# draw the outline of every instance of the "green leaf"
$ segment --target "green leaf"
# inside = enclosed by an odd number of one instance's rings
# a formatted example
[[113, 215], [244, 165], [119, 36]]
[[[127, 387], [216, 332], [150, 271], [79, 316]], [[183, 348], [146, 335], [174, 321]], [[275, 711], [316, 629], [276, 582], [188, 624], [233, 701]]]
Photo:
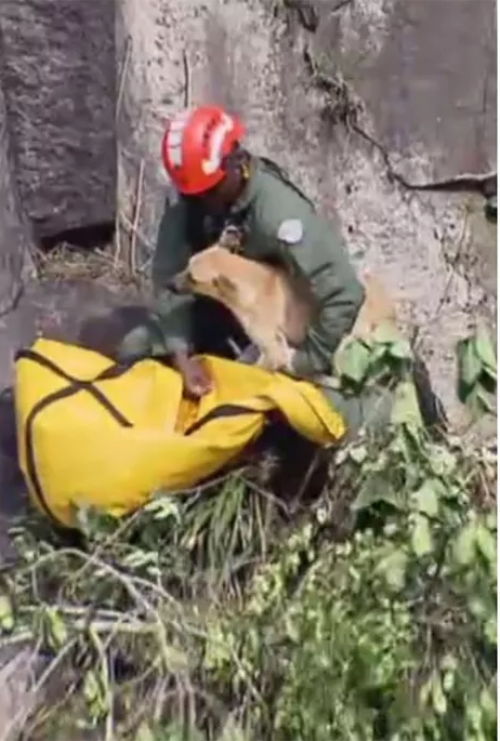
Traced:
[[460, 400], [467, 405], [473, 416], [477, 419], [485, 413], [490, 413], [493, 411], [489, 397], [488, 399], [488, 394], [481, 386], [478, 381], [467, 393], [460, 396]]
[[402, 340], [402, 336], [401, 333], [395, 324], [391, 322], [383, 322], [377, 326], [373, 335], [373, 341], [376, 343], [388, 344], [389, 345], [395, 344]]
[[476, 404], [479, 412], [485, 412], [490, 414], [494, 413], [495, 408], [494, 404], [495, 396], [483, 387], [478, 385], [475, 390], [475, 398]]
[[67, 643], [68, 633], [64, 620], [58, 611], [54, 608], [47, 608], [46, 613], [48, 624], [49, 640], [53, 648], [59, 649]]
[[458, 536], [453, 543], [453, 557], [456, 563], [460, 566], [469, 566], [474, 560], [476, 552], [475, 546], [476, 538], [475, 523], [467, 523], [461, 530]]
[[456, 348], [457, 357], [459, 369], [459, 381], [469, 388], [473, 386], [481, 374], [482, 368], [482, 364], [480, 359], [476, 354], [473, 340], [469, 339], [458, 341]]
[[100, 697], [101, 688], [99, 680], [94, 671], [88, 671], [85, 675], [83, 686], [83, 692], [84, 696], [88, 703], [92, 703]]
[[429, 517], [437, 517], [439, 510], [439, 499], [442, 489], [441, 481], [440, 483], [438, 479], [426, 479], [419, 489], [411, 495], [412, 502], [417, 512], [427, 515]]
[[159, 495], [147, 504], [144, 508], [145, 511], [153, 514], [155, 520], [161, 521], [170, 518], [174, 518], [178, 523], [180, 520], [179, 504], [171, 498], [164, 495]]
[[481, 523], [475, 526], [475, 541], [479, 550], [486, 560], [491, 563], [496, 563], [497, 559], [497, 553], [496, 540], [486, 526]]
[[483, 630], [484, 635], [487, 641], [493, 646], [497, 646], [498, 640], [498, 630], [497, 619], [496, 615], [488, 619], [484, 625]]
[[358, 445], [358, 446], [350, 448], [348, 452], [349, 458], [353, 460], [355, 463], [360, 464], [366, 459], [368, 454], [367, 447], [362, 445]]
[[478, 596], [473, 595], [468, 598], [468, 607], [471, 613], [476, 619], [481, 620], [485, 620], [489, 611], [489, 607], [485, 600]]
[[417, 515], [414, 520], [412, 534], [412, 547], [415, 554], [419, 557], [426, 555], [432, 552], [433, 546], [431, 531], [427, 517], [421, 515]]
[[[443, 446], [439, 446], [435, 445], [430, 451], [429, 462], [432, 472], [437, 476], [446, 477], [453, 473], [457, 466], [457, 456], [452, 452]], [[447, 492], [446, 491], [444, 485], [440, 484], [440, 496], [446, 496]], [[438, 486], [439, 481], [435, 480], [435, 486]]]
[[486, 516], [485, 520], [485, 524], [487, 528], [491, 531], [492, 531], [496, 532], [497, 528], [497, 519], [496, 512], [489, 512]]
[[476, 702], [468, 702], [466, 709], [466, 713], [467, 719], [469, 723], [472, 728], [476, 733], [472, 736], [475, 740], [484, 741], [484, 736], [478, 734], [481, 732], [482, 720], [482, 714], [480, 705]]
[[439, 675], [436, 673], [433, 678], [432, 683], [432, 700], [434, 709], [438, 715], [445, 715], [447, 708], [447, 701], [443, 689]]
[[454, 689], [456, 676], [454, 671], [445, 671], [443, 675], [443, 679], [442, 684], [444, 692], [448, 694]]
[[479, 701], [481, 708], [486, 716], [489, 722], [495, 724], [497, 720], [497, 701], [496, 694], [484, 687], [481, 692]]
[[157, 565], [158, 557], [157, 553], [140, 549], [136, 549], [125, 556], [122, 560], [122, 565], [129, 568], [134, 569], [143, 567], [147, 565]]
[[433, 679], [432, 677], [422, 684], [419, 691], [419, 701], [421, 706], [425, 707], [427, 704], [431, 695]]
[[384, 359], [387, 363], [388, 346], [384, 344], [376, 344], [372, 350], [372, 364], [375, 365]]
[[340, 354], [337, 361], [337, 368], [339, 373], [357, 383], [361, 383], [367, 374], [371, 361], [371, 351], [361, 341], [354, 341], [344, 349]]
[[144, 721], [143, 721], [137, 730], [134, 741], [156, 741], [156, 738], [149, 725]]
[[351, 506], [352, 510], [356, 512], [362, 511], [379, 502], [383, 502], [392, 506], [398, 509], [404, 509], [404, 503], [385, 476], [378, 476], [372, 476], [365, 480], [359, 491], [358, 495]]
[[443, 656], [440, 662], [440, 666], [443, 671], [450, 671], [455, 672], [458, 668], [458, 662], [456, 657], [449, 653]]
[[413, 382], [409, 381], [401, 381], [395, 389], [393, 407], [391, 413], [391, 423], [395, 425], [413, 425], [421, 428], [423, 424], [415, 388]]
[[0, 631], [6, 633], [11, 632], [15, 626], [15, 621], [12, 603], [9, 597], [5, 594], [0, 596]]
[[377, 567], [376, 571], [384, 576], [389, 586], [398, 591], [404, 587], [406, 574], [406, 569], [408, 561], [408, 557], [403, 550], [397, 549], [381, 560]]
[[482, 370], [483, 376], [485, 376], [490, 379], [490, 381], [494, 384], [496, 384], [497, 380], [497, 373], [496, 369], [494, 370], [488, 366], [487, 365], [483, 365], [483, 369]]
[[413, 355], [411, 347], [409, 341], [406, 339], [402, 339], [392, 343], [389, 347], [389, 354], [394, 358], [403, 360], [406, 359], [412, 359]]
[[481, 323], [477, 330], [475, 341], [475, 347], [477, 355], [484, 365], [494, 372], [496, 378], [497, 368], [497, 359], [489, 333], [485, 325]]

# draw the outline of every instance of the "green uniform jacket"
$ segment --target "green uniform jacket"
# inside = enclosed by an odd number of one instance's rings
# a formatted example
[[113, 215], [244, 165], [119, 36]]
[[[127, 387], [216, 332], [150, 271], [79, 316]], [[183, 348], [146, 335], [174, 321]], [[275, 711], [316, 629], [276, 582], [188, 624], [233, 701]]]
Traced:
[[153, 280], [159, 318], [165, 340], [165, 350], [170, 352], [178, 348], [189, 349], [192, 337], [192, 308], [194, 297], [174, 295], [166, 286], [168, 279], [185, 268], [192, 253], [216, 241], [223, 227], [237, 225], [241, 235], [241, 252], [250, 259], [278, 261], [307, 280], [320, 308], [318, 319], [309, 329], [306, 340], [296, 353], [294, 371], [297, 376], [306, 378], [314, 374], [331, 372], [333, 354], [341, 340], [352, 328], [364, 299], [364, 288], [358, 280], [351, 264], [339, 230], [316, 213], [312, 205], [300, 191], [270, 162], [255, 158], [252, 162], [252, 173], [245, 192], [220, 224], [214, 225], [210, 218], [194, 219], [188, 203], [182, 199], [165, 211], [160, 227], [156, 251], [153, 262]]

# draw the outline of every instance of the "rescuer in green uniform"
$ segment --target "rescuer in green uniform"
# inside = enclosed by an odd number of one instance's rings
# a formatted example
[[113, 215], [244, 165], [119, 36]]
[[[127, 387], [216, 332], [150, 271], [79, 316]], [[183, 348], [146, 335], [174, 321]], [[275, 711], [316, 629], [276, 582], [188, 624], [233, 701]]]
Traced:
[[352, 267], [339, 230], [316, 213], [312, 204], [275, 164], [266, 159], [254, 157], [240, 145], [245, 129], [239, 120], [218, 107], [201, 107], [181, 114], [170, 121], [163, 140], [163, 160], [167, 171], [179, 194], [179, 202], [167, 206], [161, 222], [153, 265], [153, 282], [156, 300], [156, 331], [137, 330], [126, 338], [122, 349], [127, 356], [167, 352], [183, 377], [186, 391], [196, 397], [210, 390], [210, 380], [200, 362], [191, 356], [194, 352], [228, 355], [228, 338], [244, 342], [241, 331], [226, 309], [205, 298], [175, 295], [168, 286], [171, 277], [185, 268], [191, 255], [218, 241], [228, 230], [237, 235], [240, 252], [252, 259], [280, 264], [307, 281], [320, 309], [318, 318], [309, 329], [306, 339], [295, 355], [293, 373], [302, 378], [331, 371], [333, 354], [342, 339], [352, 328], [364, 299], [364, 290]]

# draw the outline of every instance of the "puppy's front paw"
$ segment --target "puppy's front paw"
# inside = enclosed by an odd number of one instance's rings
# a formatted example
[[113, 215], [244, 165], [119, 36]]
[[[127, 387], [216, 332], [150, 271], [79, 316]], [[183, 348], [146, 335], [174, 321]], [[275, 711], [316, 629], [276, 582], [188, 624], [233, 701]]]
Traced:
[[262, 355], [256, 345], [250, 343], [240, 355], [238, 359], [241, 363], [252, 365], [258, 364], [260, 359]]
[[285, 361], [284, 365], [282, 369], [284, 372], [291, 373], [293, 370], [294, 363], [294, 359], [297, 351], [287, 346]]
[[275, 372], [283, 372], [288, 373], [293, 371], [293, 361], [295, 354], [295, 350], [288, 348], [280, 348], [279, 353], [261, 353], [256, 363], [256, 365], [264, 369]]
[[254, 364], [256, 366], [261, 368], [265, 370], [275, 370], [272, 366], [272, 362], [269, 355], [266, 353], [261, 352], [258, 357]]

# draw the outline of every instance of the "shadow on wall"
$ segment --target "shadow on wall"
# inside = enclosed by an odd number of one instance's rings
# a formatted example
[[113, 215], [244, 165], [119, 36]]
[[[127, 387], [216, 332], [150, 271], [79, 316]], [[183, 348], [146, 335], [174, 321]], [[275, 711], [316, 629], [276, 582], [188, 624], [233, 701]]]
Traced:
[[39, 240], [40, 249], [45, 252], [49, 252], [58, 246], [62, 243], [80, 249], [86, 250], [103, 249], [112, 243], [115, 235], [115, 222], [103, 222], [105, 223], [95, 224], [74, 229], [69, 229], [49, 236], [41, 237]]

